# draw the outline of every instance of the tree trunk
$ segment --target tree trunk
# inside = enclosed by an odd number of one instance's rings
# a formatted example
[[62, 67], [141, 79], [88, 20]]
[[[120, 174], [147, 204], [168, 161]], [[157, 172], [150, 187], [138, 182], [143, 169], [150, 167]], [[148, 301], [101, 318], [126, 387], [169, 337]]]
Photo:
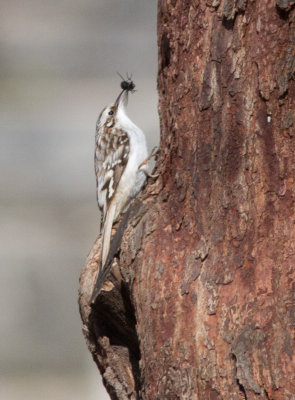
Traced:
[[157, 164], [158, 180], [149, 183], [139, 199], [132, 205], [127, 228], [113, 250], [114, 262], [111, 275], [90, 302], [96, 276], [100, 239], [93, 248], [81, 276], [80, 305], [86, 339], [112, 399], [165, 399], [210, 400], [267, 399], [280, 400], [295, 399], [295, 356], [294, 352], [295, 320], [295, 190], [294, 185], [295, 153], [294, 121], [295, 115], [295, 15], [294, 0], [160, 0], [158, 27], [159, 55], [159, 85], [161, 129], [161, 152]]

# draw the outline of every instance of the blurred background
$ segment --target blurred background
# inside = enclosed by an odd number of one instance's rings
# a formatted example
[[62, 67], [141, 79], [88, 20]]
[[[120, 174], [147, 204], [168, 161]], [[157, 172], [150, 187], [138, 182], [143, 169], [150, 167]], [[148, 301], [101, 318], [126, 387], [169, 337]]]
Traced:
[[156, 25], [157, 0], [50, 0], [10, 0], [1, 2], [0, 11], [0, 216], [0, 256], [1, 268], [0, 291], [1, 300], [0, 347], [0, 398], [4, 400], [29, 399], [64, 400], [69, 399], [100, 400], [109, 399], [99, 380], [99, 374], [84, 341], [77, 304], [78, 278], [86, 257], [99, 232], [99, 216], [95, 198], [95, 182], [93, 168], [94, 135], [97, 116], [103, 107], [115, 100], [119, 92], [120, 79], [115, 72], [132, 73], [138, 91], [130, 97], [128, 109], [130, 117], [145, 131], [150, 149], [159, 141], [156, 82], [157, 66]]

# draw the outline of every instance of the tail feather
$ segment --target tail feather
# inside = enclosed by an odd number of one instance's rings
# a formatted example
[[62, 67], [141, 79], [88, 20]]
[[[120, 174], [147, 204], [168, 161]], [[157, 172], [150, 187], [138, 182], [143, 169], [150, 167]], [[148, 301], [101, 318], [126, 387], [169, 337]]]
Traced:
[[102, 271], [106, 261], [109, 252], [110, 246], [112, 227], [114, 220], [115, 215], [116, 205], [114, 201], [112, 201], [108, 209], [104, 223], [103, 231], [102, 246], [101, 256], [100, 271]]

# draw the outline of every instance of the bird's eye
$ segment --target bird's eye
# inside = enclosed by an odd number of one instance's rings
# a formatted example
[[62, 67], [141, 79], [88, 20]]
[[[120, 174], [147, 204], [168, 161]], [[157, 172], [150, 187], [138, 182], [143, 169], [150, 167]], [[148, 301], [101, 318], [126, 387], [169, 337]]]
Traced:
[[114, 112], [111, 110], [111, 112], [110, 110], [108, 114], [110, 115], [113, 115]]

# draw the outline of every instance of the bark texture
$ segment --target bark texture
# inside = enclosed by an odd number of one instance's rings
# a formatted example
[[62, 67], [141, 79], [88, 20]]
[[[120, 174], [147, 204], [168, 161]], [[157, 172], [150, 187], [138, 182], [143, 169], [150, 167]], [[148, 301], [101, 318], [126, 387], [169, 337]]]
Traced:
[[158, 181], [150, 183], [131, 209], [129, 221], [121, 242], [113, 251], [115, 257], [111, 275], [90, 303], [96, 276], [100, 239], [96, 243], [81, 274], [80, 305], [86, 339], [112, 399], [255, 400], [295, 400], [295, 185], [295, 127], [295, 14], [294, 1], [276, 0], [160, 0], [158, 27], [159, 55], [159, 107], [161, 122], [161, 153], [157, 163]]

